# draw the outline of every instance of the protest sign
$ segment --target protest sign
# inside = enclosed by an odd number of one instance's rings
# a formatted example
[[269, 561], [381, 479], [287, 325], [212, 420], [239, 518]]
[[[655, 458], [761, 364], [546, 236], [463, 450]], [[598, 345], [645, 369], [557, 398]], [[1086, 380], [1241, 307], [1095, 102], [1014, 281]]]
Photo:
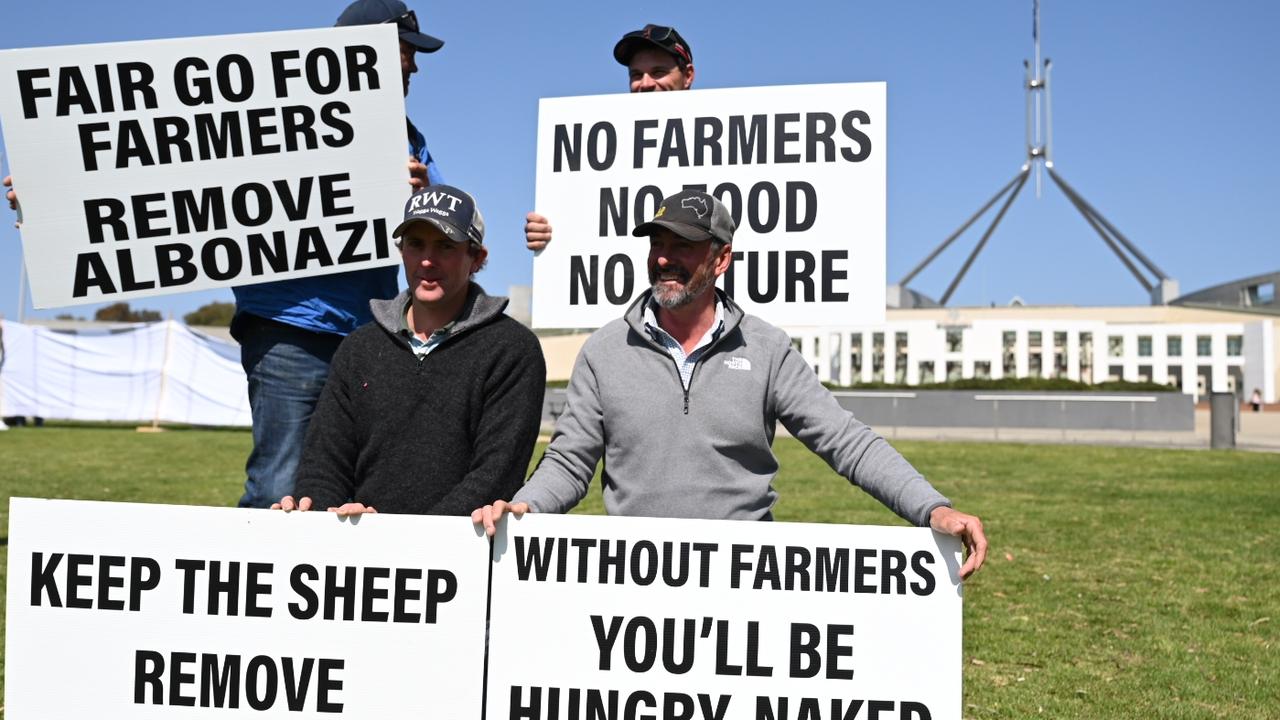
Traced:
[[4, 713], [12, 720], [72, 718], [177, 718], [341, 716], [352, 718], [425, 717], [480, 718], [489, 546], [468, 519], [375, 514], [344, 520], [333, 514], [24, 499], [10, 500]]
[[885, 299], [886, 106], [884, 83], [863, 83], [730, 89], [546, 99], [539, 103], [536, 209], [552, 221], [554, 239], [535, 261], [532, 311], [534, 327], [597, 327], [622, 315], [623, 309], [648, 286], [647, 240], [631, 237], [631, 230], [654, 215], [661, 198], [689, 187], [707, 191], [725, 204], [737, 223], [733, 263], [719, 285], [748, 311], [779, 325], [841, 325], [883, 322]]
[[397, 221], [408, 190], [404, 177], [407, 151], [402, 79], [394, 24], [327, 29], [0, 51], [0, 118], [22, 209], [22, 240], [36, 308], [119, 300], [383, 266], [398, 263], [387, 223]]
[[489, 720], [559, 720], [577, 718], [611, 720], [931, 720], [961, 717], [961, 589], [958, 577], [960, 549], [958, 539], [915, 528], [528, 515], [502, 525], [494, 543], [487, 702]]

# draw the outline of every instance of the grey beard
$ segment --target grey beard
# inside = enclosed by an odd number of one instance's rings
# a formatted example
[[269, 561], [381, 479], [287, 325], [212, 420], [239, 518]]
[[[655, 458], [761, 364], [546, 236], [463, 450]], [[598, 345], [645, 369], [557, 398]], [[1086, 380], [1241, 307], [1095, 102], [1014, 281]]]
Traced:
[[672, 310], [688, 305], [696, 296], [687, 285], [678, 289], [669, 290], [656, 282], [652, 287], [653, 298], [661, 307]]
[[693, 272], [690, 279], [680, 289], [669, 289], [665, 287], [657, 280], [656, 276], [651, 277], [652, 296], [659, 306], [669, 310], [673, 310], [686, 306], [708, 289], [714, 282], [714, 276], [709, 273], [703, 273], [701, 267]]

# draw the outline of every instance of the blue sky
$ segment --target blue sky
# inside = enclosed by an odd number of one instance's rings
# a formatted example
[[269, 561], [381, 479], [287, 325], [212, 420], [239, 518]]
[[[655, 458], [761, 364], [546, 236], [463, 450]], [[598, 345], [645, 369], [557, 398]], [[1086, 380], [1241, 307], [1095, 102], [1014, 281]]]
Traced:
[[[447, 41], [444, 50], [421, 58], [407, 104], [449, 181], [476, 194], [489, 224], [490, 265], [478, 278], [494, 293], [531, 279], [531, 256], [523, 248], [523, 214], [532, 208], [537, 98], [626, 91], [626, 73], [610, 56], [619, 35], [649, 22], [676, 25], [694, 48], [697, 88], [862, 81], [888, 82], [888, 279], [898, 280], [1012, 177], [1025, 159], [1022, 59], [1032, 57], [1031, 2], [741, 2], [672, 4], [665, 9], [604, 2], [429, 3], [413, 1], [425, 30]], [[1265, 1], [1221, 3], [1044, 0], [1041, 7], [1043, 54], [1053, 59], [1054, 151], [1058, 172], [1186, 291], [1280, 268], [1280, 145], [1270, 140], [1280, 108], [1280, 46], [1274, 39], [1280, 4]], [[952, 305], [1003, 304], [1016, 295], [1034, 304], [1146, 304], [1147, 295], [1046, 178], [1041, 199], [1029, 183], [959, 288]], [[10, 3], [0, 13], [0, 48], [31, 47], [329, 26], [345, 5], [344, 0], [225, 0], [215, 3], [141, 2]], [[17, 317], [19, 239], [7, 207], [0, 212], [0, 315]], [[975, 226], [911, 284], [934, 298], [941, 295], [984, 229]], [[136, 300], [133, 305], [180, 316], [213, 299], [231, 300], [227, 290]], [[91, 317], [94, 305], [26, 313], [28, 317], [50, 317], [62, 311]]]

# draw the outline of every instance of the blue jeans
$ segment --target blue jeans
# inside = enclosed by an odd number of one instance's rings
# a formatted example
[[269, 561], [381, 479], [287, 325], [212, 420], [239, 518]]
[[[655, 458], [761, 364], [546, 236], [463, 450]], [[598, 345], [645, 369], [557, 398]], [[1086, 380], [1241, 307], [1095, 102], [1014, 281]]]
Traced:
[[283, 496], [293, 494], [297, 466], [302, 453], [307, 427], [328, 374], [332, 357], [343, 337], [335, 334], [311, 332], [241, 312], [233, 323], [233, 335], [240, 341], [242, 362], [247, 377], [252, 419], [253, 449], [246, 464], [245, 490], [238, 506], [245, 508], [267, 508]]

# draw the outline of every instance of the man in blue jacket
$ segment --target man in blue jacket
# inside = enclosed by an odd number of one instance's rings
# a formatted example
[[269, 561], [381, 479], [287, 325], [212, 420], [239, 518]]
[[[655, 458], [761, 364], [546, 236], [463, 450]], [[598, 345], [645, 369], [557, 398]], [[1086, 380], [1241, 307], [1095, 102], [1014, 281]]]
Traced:
[[[394, 298], [398, 289], [398, 271], [395, 265], [339, 274], [292, 279], [234, 288], [237, 310], [230, 332], [240, 342], [251, 407], [254, 446], [245, 468], [247, 477], [240, 507], [266, 508], [293, 491], [295, 473], [310, 419], [329, 371], [330, 362], [340, 342], [357, 327], [371, 320], [369, 300]], [[401, 69], [406, 96], [412, 74], [417, 73], [416, 54], [436, 52], [445, 43], [420, 31], [416, 14], [398, 0], [356, 0], [338, 18], [336, 26], [393, 23], [399, 28]], [[443, 182], [421, 132], [407, 119], [409, 191]]]

